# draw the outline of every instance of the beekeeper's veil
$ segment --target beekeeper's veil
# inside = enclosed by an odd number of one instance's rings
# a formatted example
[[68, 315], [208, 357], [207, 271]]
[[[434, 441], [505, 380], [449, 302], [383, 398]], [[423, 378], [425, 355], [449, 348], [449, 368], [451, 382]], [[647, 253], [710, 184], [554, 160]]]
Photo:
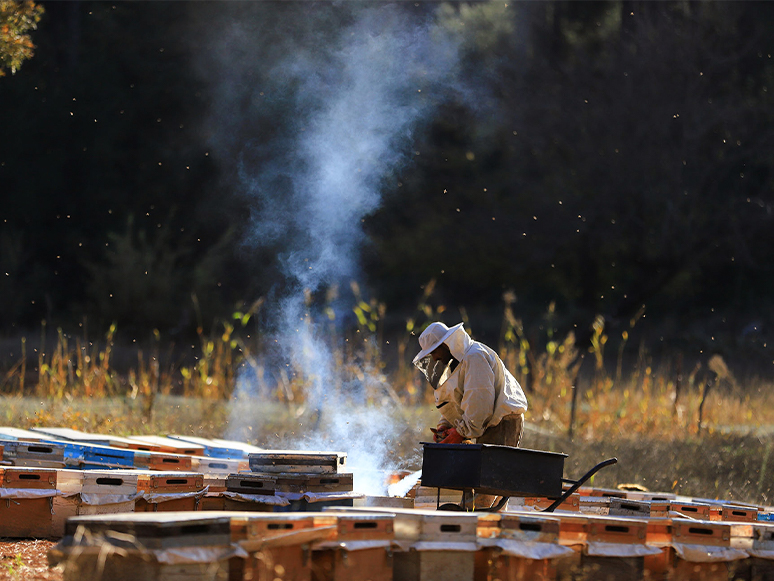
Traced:
[[422, 349], [413, 360], [413, 364], [425, 375], [434, 389], [444, 382], [450, 373], [449, 366], [450, 362], [434, 361], [431, 356], [432, 352], [449, 338], [452, 334], [463, 326], [462, 322], [450, 328], [440, 322], [433, 322], [420, 334], [419, 342]]

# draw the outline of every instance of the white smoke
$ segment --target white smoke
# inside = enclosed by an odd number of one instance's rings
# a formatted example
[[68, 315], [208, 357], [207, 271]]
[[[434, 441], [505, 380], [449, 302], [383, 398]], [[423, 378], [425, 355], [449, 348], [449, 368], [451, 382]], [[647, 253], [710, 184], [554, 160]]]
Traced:
[[[413, 22], [399, 7], [381, 4], [365, 5], [354, 13], [355, 18], [323, 47], [312, 57], [308, 51], [292, 51], [272, 71], [278, 86], [293, 87], [295, 133], [244, 149], [239, 174], [257, 203], [252, 241], [265, 244], [283, 240], [281, 295], [275, 299], [271, 317], [275, 360], [265, 365], [300, 370], [308, 387], [307, 399], [318, 411], [317, 432], [287, 444], [300, 449], [334, 449], [348, 453], [348, 468], [354, 472], [356, 490], [384, 495], [387, 486], [382, 473], [389, 447], [385, 440], [395, 436], [389, 412], [357, 404], [368, 384], [386, 381], [378, 375], [345, 376], [334, 362], [328, 324], [323, 325], [307, 302], [310, 294], [357, 278], [357, 256], [363, 237], [361, 220], [380, 206], [384, 184], [411, 158], [415, 132], [453, 86], [457, 59], [456, 47], [434, 28], [432, 21]], [[242, 377], [238, 385], [237, 400], [243, 392], [254, 391]], [[231, 417], [231, 426], [245, 425], [239, 417]], [[242, 406], [234, 405], [236, 415]]]

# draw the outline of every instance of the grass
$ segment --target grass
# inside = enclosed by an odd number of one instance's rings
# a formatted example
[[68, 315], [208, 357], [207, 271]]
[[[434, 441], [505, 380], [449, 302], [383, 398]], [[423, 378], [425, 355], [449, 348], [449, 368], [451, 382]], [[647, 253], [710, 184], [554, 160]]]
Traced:
[[[406, 332], [389, 347], [383, 338], [384, 305], [361, 299], [355, 286], [357, 327], [341, 341], [332, 335], [325, 339], [333, 368], [328, 383], [310, 376], [294, 361], [278, 374], [263, 366], [261, 342], [247, 332], [259, 304], [206, 334], [200, 328], [193, 356], [183, 363], [175, 360], [156, 332], [148, 345], [128, 351], [135, 362], [119, 366], [118, 330], [112, 326], [98, 342], [72, 337], [59, 330], [52, 336], [43, 325], [38, 349], [21, 339], [18, 359], [8, 364], [0, 383], [2, 424], [15, 427], [56, 426], [116, 435], [177, 433], [236, 439], [271, 448], [292, 446], [310, 448], [355, 450], [392, 468], [414, 470], [421, 467], [421, 441], [429, 439], [428, 427], [437, 423], [430, 392], [410, 364], [418, 332], [426, 322], [443, 318], [443, 307], [430, 307], [432, 286], [428, 284], [414, 319], [406, 320]], [[714, 358], [685, 374], [678, 360], [656, 367], [644, 348], [628, 363], [623, 356], [629, 333], [624, 332], [613, 351], [600, 318], [595, 322], [590, 350], [579, 354], [572, 334], [561, 338], [547, 326], [539, 345], [531, 344], [513, 310], [513, 296], [505, 295], [499, 354], [528, 391], [530, 404], [523, 447], [567, 453], [565, 477], [578, 478], [600, 460], [616, 455], [619, 463], [596, 474], [593, 485], [609, 487], [633, 481], [654, 490], [767, 504], [772, 497], [774, 413], [771, 385], [761, 380], [737, 382], [722, 359]]]

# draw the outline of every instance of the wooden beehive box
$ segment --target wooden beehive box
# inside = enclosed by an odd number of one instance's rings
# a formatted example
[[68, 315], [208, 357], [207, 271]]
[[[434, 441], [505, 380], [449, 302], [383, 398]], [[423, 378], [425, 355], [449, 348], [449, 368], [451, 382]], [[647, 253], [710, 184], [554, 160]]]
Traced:
[[83, 478], [85, 471], [80, 470], [62, 469], [57, 469], [57, 489], [61, 494], [53, 497], [52, 512], [53, 516], [52, 523], [52, 536], [56, 538], [61, 538], [64, 534], [64, 528], [67, 518], [78, 515], [78, 508], [80, 501], [80, 495], [82, 488]]
[[708, 504], [674, 500], [675, 501], [654, 501], [650, 502], [651, 510], [650, 517], [679, 517], [681, 515], [690, 518], [701, 520], [710, 520], [711, 506]]
[[336, 473], [279, 473], [273, 474], [275, 481], [276, 491], [283, 493], [305, 493], [309, 492], [318, 493], [349, 492], [353, 490], [353, 473]]
[[360, 514], [339, 512], [336, 516], [335, 537], [330, 540], [320, 542], [313, 545], [312, 558], [312, 580], [320, 581], [393, 581], [393, 559], [390, 547], [393, 537], [393, 514], [364, 513]]
[[[484, 545], [476, 554], [474, 579], [478, 581], [493, 581], [506, 579], [510, 581], [547, 581], [557, 579], [557, 559], [570, 549], [558, 546], [560, 523], [557, 517], [526, 513], [500, 513], [496, 528], [479, 526], [479, 537], [485, 537], [479, 542]], [[543, 548], [535, 552], [533, 556], [526, 555], [527, 551], [517, 554], [509, 543], [522, 543], [529, 546], [541, 545], [554, 549], [550, 552]], [[487, 515], [483, 520], [491, 522], [491, 515]]]
[[23, 489], [41, 489], [56, 490], [57, 484], [57, 470], [55, 469], [22, 467], [2, 467], [0, 470], [0, 487], [6, 488]]
[[56, 469], [16, 467], [0, 467], [0, 528], [0, 537], [19, 538], [33, 537], [46, 538], [54, 536], [53, 499], [56, 495], [57, 473]]
[[370, 514], [389, 515], [393, 517], [394, 554], [393, 570], [395, 578], [410, 581], [428, 581], [445, 579], [460, 580], [473, 579], [479, 529], [496, 528], [499, 515], [490, 514], [380, 507], [326, 508], [333, 514]]
[[[508, 507], [513, 507], [517, 510], [521, 507], [525, 507], [534, 510], [542, 511], [552, 505], [555, 500], [541, 497], [511, 497], [508, 502]], [[568, 497], [554, 510], [570, 512], [580, 512], [580, 501], [581, 495], [576, 492]]]
[[43, 468], [65, 468], [64, 451], [64, 446], [42, 442], [33, 442], [23, 441], [3, 440], [3, 460], [15, 466], [23, 466]]
[[138, 477], [138, 491], [144, 495], [136, 500], [135, 507], [135, 512], [152, 511], [191, 511], [197, 509], [199, 498], [203, 496], [204, 488], [204, 475], [197, 473], [148, 471], [143, 470], [137, 471]]
[[157, 451], [153, 451], [137, 450], [134, 455], [134, 466], [142, 469], [162, 471], [185, 471], [190, 472], [194, 471], [192, 457], [188, 455]]
[[549, 514], [513, 513], [503, 513], [500, 518], [498, 536], [523, 541], [559, 543], [560, 519]]
[[583, 513], [607, 516], [629, 516], [641, 518], [646, 518], [650, 516], [650, 502], [630, 500], [625, 498], [613, 497], [581, 496], [579, 499], [579, 510]]
[[220, 473], [203, 473], [205, 483], [208, 487], [208, 494], [199, 501], [198, 509], [212, 511], [233, 511], [272, 512], [275, 506], [282, 503], [269, 501], [275, 500], [273, 479], [266, 475], [260, 475], [248, 472], [234, 474]]
[[720, 505], [712, 505], [710, 513], [710, 520], [716, 520], [732, 522], [757, 522], [758, 518], [758, 509], [756, 508], [725, 504]]
[[236, 492], [244, 494], [251, 494], [274, 495], [277, 488], [277, 483], [275, 475], [253, 473], [251, 472], [229, 474], [226, 478], [226, 491]]
[[219, 473], [222, 474], [231, 474], [249, 470], [249, 465], [247, 461], [235, 459], [215, 458], [199, 456], [191, 456], [191, 470], [205, 474]]
[[[647, 519], [601, 516], [590, 516], [587, 527], [586, 544], [582, 554], [580, 571], [581, 579], [642, 579], [645, 571], [645, 551], [651, 548], [646, 547], [647, 531]], [[603, 546], [608, 548], [601, 551], [597, 550]]]
[[127, 438], [137, 443], [138, 449], [149, 451], [155, 451], [175, 454], [196, 455], [203, 455], [205, 447], [197, 444], [163, 436], [145, 435], [134, 435]]
[[737, 570], [741, 571], [748, 566], [747, 559], [741, 560], [687, 560], [680, 558], [674, 547], [678, 544], [695, 547], [706, 546], [708, 551], [717, 549], [733, 551], [740, 555], [747, 556], [743, 549], [752, 543], [752, 524], [738, 524], [714, 521], [699, 521], [681, 518], [652, 518], [647, 521], [647, 544], [661, 548], [662, 552], [658, 555], [648, 556], [644, 559], [646, 573], [650, 578], [705, 581], [726, 581], [730, 579], [748, 579], [743, 572], [741, 577], [736, 575]]
[[49, 564], [64, 564], [64, 581], [81, 581], [85, 579], [108, 579], [112, 581], [192, 581], [196, 580], [229, 581], [229, 559], [232, 555], [230, 518], [226, 515], [194, 512], [175, 512], [171, 513], [130, 513], [118, 515], [79, 516], [68, 520], [66, 527], [66, 537], [49, 552]]
[[42, 435], [49, 439], [65, 440], [73, 442], [111, 447], [135, 449], [134, 442], [125, 438], [120, 437], [107, 434], [97, 434], [59, 427], [36, 427], [31, 430]]
[[138, 492], [139, 475], [130, 471], [84, 471], [81, 495], [82, 501], [78, 511], [78, 515], [103, 514], [111, 514], [127, 512], [133, 512], [135, 508], [135, 498]]
[[677, 495], [673, 493], [657, 492], [644, 491], [626, 490], [626, 498], [632, 500], [649, 501], [658, 501], [662, 502], [669, 501], [673, 501], [677, 499]]
[[347, 454], [342, 452], [272, 450], [268, 451], [249, 453], [249, 466], [252, 471], [264, 473], [285, 473], [334, 474], [340, 472], [346, 464]]
[[[178, 435], [168, 435], [169, 438], [192, 443], [202, 446], [204, 449], [203, 455], [207, 457], [225, 459], [235, 459], [247, 461], [250, 453], [258, 453], [264, 451], [264, 449], [244, 442], [215, 438], [203, 438], [194, 436]], [[249, 470], [249, 465], [243, 469]]]
[[313, 513], [250, 513], [239, 512], [231, 514], [232, 540], [249, 554], [248, 559], [234, 559], [231, 563], [231, 579], [271, 579], [280, 578], [284, 581], [310, 581], [312, 576], [311, 544], [335, 538], [336, 530], [336, 517]]

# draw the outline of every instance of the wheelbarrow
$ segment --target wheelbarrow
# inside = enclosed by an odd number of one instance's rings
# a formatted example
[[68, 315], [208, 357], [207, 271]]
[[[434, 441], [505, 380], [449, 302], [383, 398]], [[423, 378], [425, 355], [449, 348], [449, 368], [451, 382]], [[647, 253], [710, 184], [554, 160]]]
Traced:
[[[494, 506], [478, 510], [493, 512], [500, 511], [511, 497], [543, 497], [554, 501], [542, 512], [552, 512], [602, 468], [617, 463], [617, 458], [611, 458], [597, 464], [578, 480], [563, 479], [564, 462], [566, 454], [487, 444], [444, 444], [423, 442], [422, 486], [439, 488], [437, 508], [441, 510], [464, 510], [465, 498], [469, 498], [475, 493], [502, 497]], [[463, 501], [460, 505], [452, 504], [440, 504], [440, 488], [463, 490]], [[564, 483], [572, 485], [563, 491]]]

